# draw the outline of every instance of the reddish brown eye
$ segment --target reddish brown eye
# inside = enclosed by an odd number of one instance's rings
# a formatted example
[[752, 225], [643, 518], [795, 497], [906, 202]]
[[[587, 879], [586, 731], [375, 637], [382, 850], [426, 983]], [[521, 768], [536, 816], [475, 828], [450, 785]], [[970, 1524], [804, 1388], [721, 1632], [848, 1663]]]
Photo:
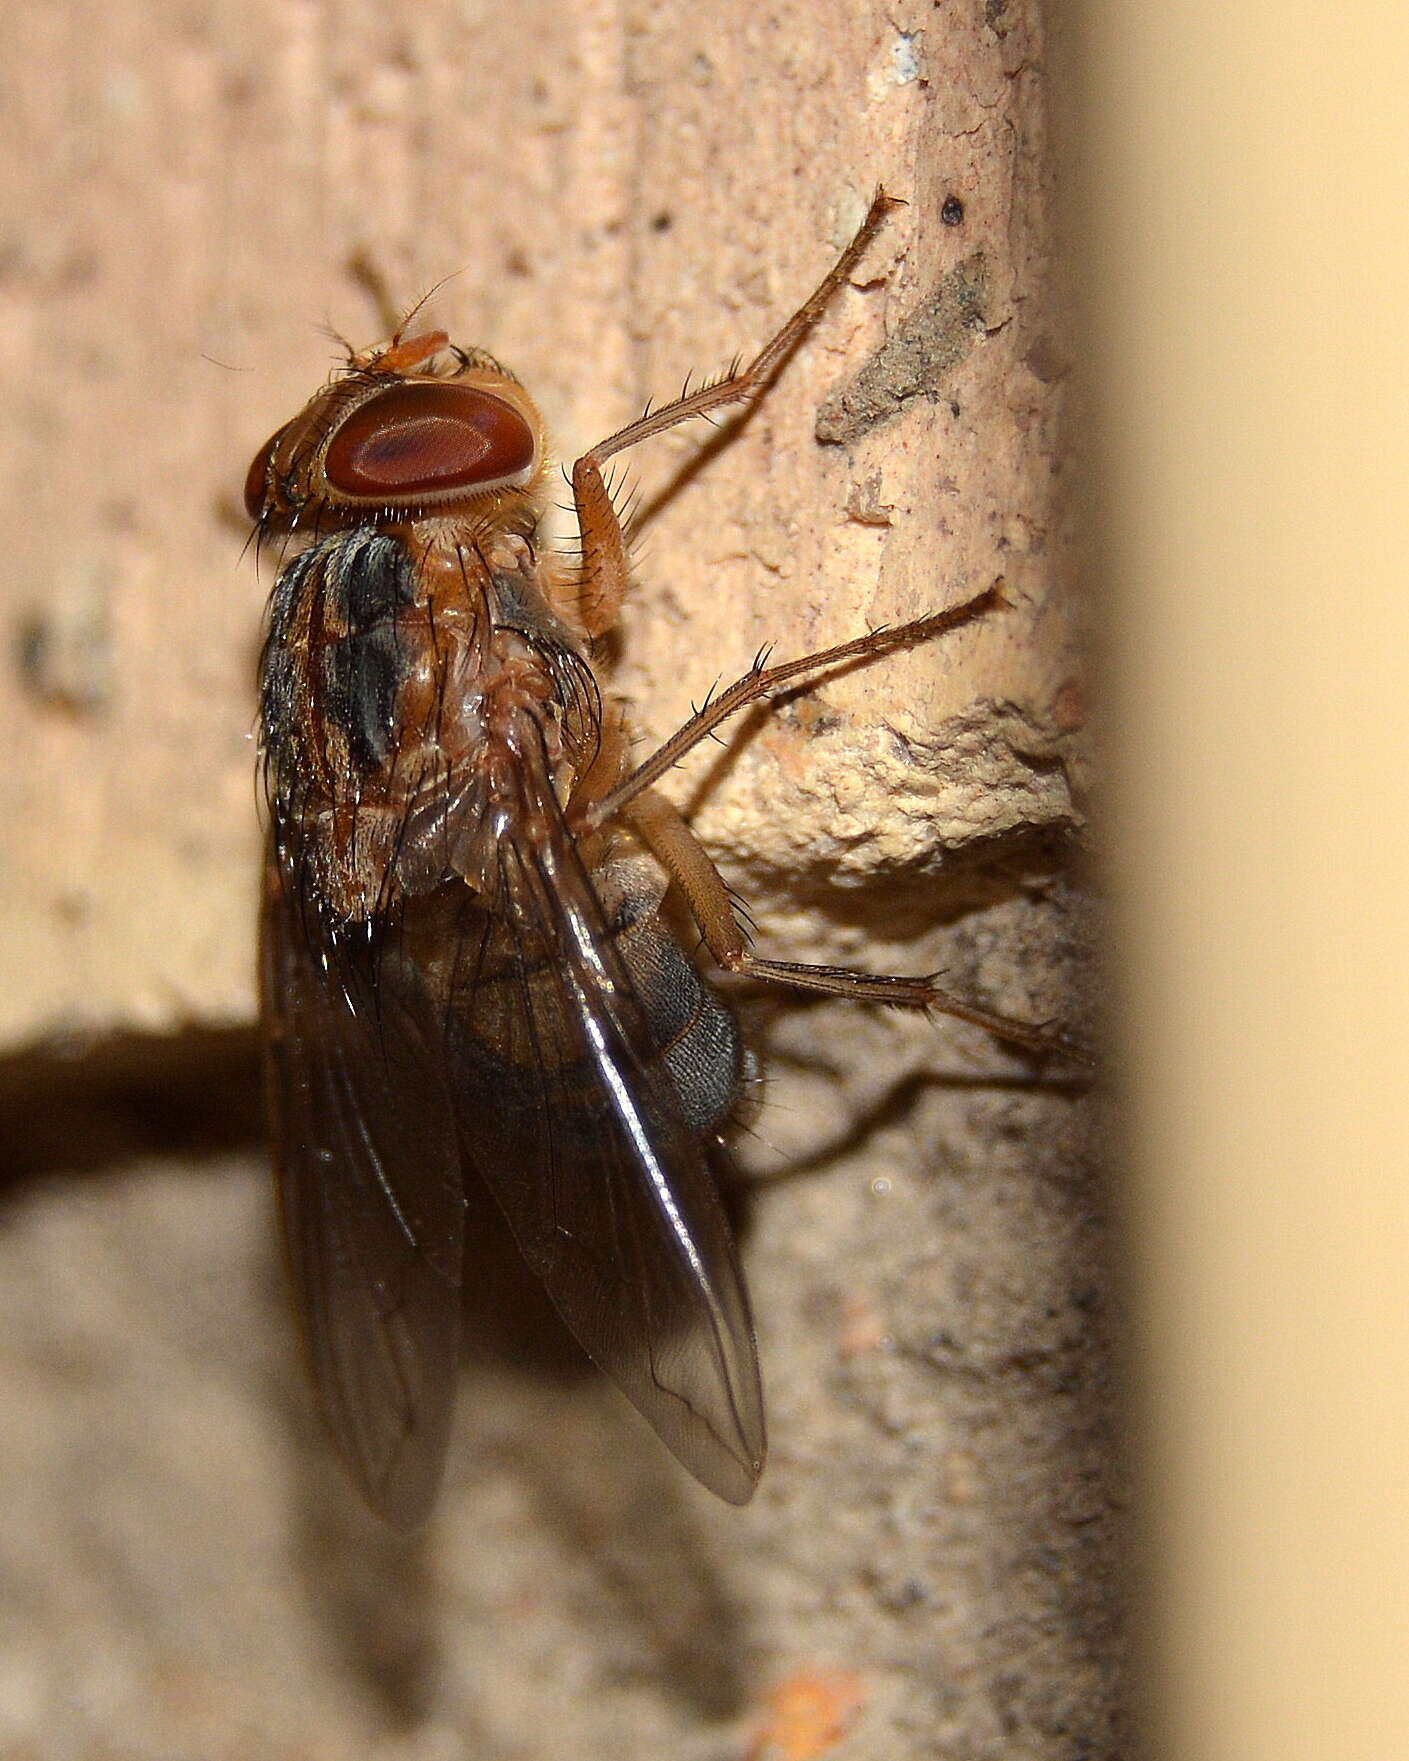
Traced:
[[364, 401], [337, 430], [325, 454], [324, 474], [333, 489], [349, 496], [390, 501], [437, 495], [512, 478], [532, 467], [536, 450], [534, 432], [523, 416], [504, 400], [471, 386], [425, 383], [397, 385]]
[[257, 452], [248, 470], [244, 492], [244, 503], [250, 519], [259, 519], [264, 509], [268, 476], [272, 455], [283, 432], [281, 428]]

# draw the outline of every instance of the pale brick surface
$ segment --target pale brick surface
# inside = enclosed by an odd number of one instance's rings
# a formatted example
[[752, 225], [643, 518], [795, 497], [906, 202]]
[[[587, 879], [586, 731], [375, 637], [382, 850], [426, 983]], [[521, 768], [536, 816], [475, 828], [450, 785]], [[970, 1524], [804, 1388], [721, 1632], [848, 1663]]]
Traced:
[[[997, 1008], [1067, 1017], [1067, 958], [1084, 940], [1070, 889], [1043, 900], [1024, 883], [1054, 867], [1032, 836], [1080, 818], [1063, 757], [1083, 700], [1062, 489], [1064, 340], [1050, 301], [1041, 34], [1031, 8], [527, 0], [508, 5], [133, 4], [17, 3], [0, 72], [0, 491], [5, 503], [0, 803], [0, 1043], [37, 1054], [0, 1068], [0, 1104], [15, 1163], [1, 1263], [0, 1751], [22, 1757], [379, 1758], [745, 1755], [768, 1684], [813, 1666], [857, 1671], [865, 1702], [844, 1757], [1098, 1757], [1114, 1751], [1102, 1215], [1083, 1110], [970, 1033], [836, 1005], [750, 1016], [773, 1078], [746, 1162], [801, 1171], [757, 1196], [747, 1241], [775, 1442], [762, 1493], [744, 1514], [713, 1507], [602, 1388], [521, 1341], [472, 1353], [448, 1495], [430, 1534], [409, 1550], [373, 1534], [322, 1457], [292, 1353], [259, 1145], [250, 1028], [256, 828], [251, 684], [263, 594], [235, 512], [247, 457], [317, 384], [334, 354], [317, 321], [366, 342], [379, 324], [351, 262], [368, 257], [408, 300], [447, 273], [433, 317], [503, 356], [534, 390], [565, 458], [680, 382], [760, 343], [824, 269], [878, 180], [910, 202], [761, 411], [651, 522], [617, 677], [656, 736], [767, 641], [792, 654], [1009, 580], [1015, 609], [933, 647], [850, 676], [753, 733], [724, 774], [711, 747], [676, 784], [779, 954], [953, 973]], [[683, 433], [632, 462], [649, 500], [702, 439]]]

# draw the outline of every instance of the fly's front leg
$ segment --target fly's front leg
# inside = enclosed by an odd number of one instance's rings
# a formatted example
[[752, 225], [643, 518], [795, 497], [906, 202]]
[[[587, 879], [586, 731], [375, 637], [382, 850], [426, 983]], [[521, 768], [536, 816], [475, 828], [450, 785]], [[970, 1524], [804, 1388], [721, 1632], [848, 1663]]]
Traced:
[[598, 636], [615, 624], [630, 578], [627, 542], [602, 470], [608, 459], [689, 419], [726, 406], [748, 404], [761, 396], [854, 268], [891, 210], [904, 204], [878, 190], [863, 223], [823, 281], [752, 362], [645, 415], [591, 449], [575, 462], [570, 476], [581, 544], [581, 572], [577, 590], [577, 619], [588, 637]]
[[745, 932], [719, 872], [674, 804], [652, 790], [643, 790], [625, 805], [621, 814], [678, 884], [714, 960], [726, 971], [801, 990], [940, 1012], [983, 1028], [998, 1039], [1089, 1067], [1093, 1061], [1088, 1050], [1059, 1030], [1010, 1018], [981, 1008], [941, 987], [934, 976], [872, 975], [841, 967], [761, 959], [751, 952]]

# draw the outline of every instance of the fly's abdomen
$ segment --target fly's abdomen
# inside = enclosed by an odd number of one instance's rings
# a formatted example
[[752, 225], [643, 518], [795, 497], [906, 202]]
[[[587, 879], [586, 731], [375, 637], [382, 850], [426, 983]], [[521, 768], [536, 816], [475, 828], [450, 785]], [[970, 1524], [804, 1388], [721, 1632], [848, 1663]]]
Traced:
[[738, 1103], [743, 1077], [743, 1054], [737, 1023], [732, 1013], [685, 956], [663, 922], [657, 901], [647, 897], [625, 901], [619, 919], [618, 946], [637, 987], [638, 997], [659, 1056], [679, 1097], [682, 1118], [692, 1133], [702, 1136], [721, 1131]]
[[[481, 911], [463, 888], [446, 888], [407, 914], [402, 939], [427, 976], [431, 992], [449, 997], [442, 1009], [453, 1046], [451, 1059], [476, 1111], [508, 1140], [534, 1145], [551, 1118], [563, 1153], [579, 1154], [601, 1131], [613, 1108], [572, 1000], [563, 948], [536, 940], [526, 923], [511, 913]], [[744, 1055], [735, 1017], [683, 953], [661, 918], [656, 877], [627, 862], [598, 872], [613, 959], [630, 983], [630, 998], [621, 1000], [622, 1020], [631, 1022], [632, 1055], [661, 1080], [663, 1104], [692, 1138], [710, 1137], [722, 1131], [738, 1104], [744, 1076]]]

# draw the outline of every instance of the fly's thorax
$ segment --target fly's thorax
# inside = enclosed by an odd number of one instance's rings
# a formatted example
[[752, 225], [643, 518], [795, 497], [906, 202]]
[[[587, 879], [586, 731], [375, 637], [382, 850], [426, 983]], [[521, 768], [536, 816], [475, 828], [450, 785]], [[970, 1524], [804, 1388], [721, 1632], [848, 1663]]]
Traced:
[[418, 608], [418, 582], [412, 554], [400, 537], [368, 528], [328, 538], [293, 558], [281, 571], [272, 593], [260, 674], [261, 738], [277, 799], [293, 790], [312, 797], [338, 798], [349, 779], [367, 779], [387, 765], [395, 746], [402, 691], [416, 667], [409, 626]]
[[444, 520], [391, 530], [368, 527], [328, 537], [288, 562], [274, 588], [261, 671], [261, 733], [277, 830], [303, 839], [306, 870], [328, 908], [341, 920], [362, 920], [455, 876], [481, 890], [493, 887], [495, 829], [504, 816], [525, 813], [525, 766], [563, 803], [600, 747], [600, 704], [589, 668], [542, 594], [532, 542], [525, 534], [467, 533], [461, 523]]

